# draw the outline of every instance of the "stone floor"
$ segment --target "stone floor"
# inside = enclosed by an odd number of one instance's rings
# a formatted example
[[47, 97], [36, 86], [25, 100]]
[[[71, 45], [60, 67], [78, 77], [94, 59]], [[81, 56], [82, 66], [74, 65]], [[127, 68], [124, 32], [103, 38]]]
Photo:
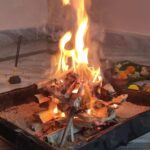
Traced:
[[122, 146], [117, 149], [118, 150], [150, 150], [150, 133], [148, 133], [130, 142], [125, 146]]
[[[21, 77], [23, 83], [15, 85], [10, 85], [8, 82], [9, 77], [13, 75], [14, 75], [14, 60], [11, 58], [10, 60], [2, 59], [8, 57], [6, 56], [11, 56], [12, 52], [10, 46], [7, 50], [5, 47], [5, 50], [1, 48], [2, 49], [0, 52], [0, 60], [4, 60], [5, 61], [0, 61], [0, 93], [8, 91], [13, 89], [22, 87], [35, 83], [39, 82], [39, 81], [47, 78], [47, 76], [46, 72], [48, 72], [50, 68], [50, 57], [51, 57], [50, 53], [47, 52], [49, 51], [45, 51], [46, 46], [42, 43], [32, 43], [22, 49], [22, 54], [25, 53], [30, 53], [34, 51], [39, 50], [38, 48], [40, 47], [41, 51], [42, 49], [44, 51], [33, 55], [33, 53], [29, 56], [20, 58], [19, 63], [18, 69], [16, 73], [17, 74]], [[148, 133], [143, 136], [137, 139], [130, 142], [127, 146], [123, 146], [117, 149], [118, 150], [136, 150], [134, 149], [141, 150], [150, 150], [150, 133]], [[12, 146], [3, 140], [0, 140], [0, 150], [12, 150]]]

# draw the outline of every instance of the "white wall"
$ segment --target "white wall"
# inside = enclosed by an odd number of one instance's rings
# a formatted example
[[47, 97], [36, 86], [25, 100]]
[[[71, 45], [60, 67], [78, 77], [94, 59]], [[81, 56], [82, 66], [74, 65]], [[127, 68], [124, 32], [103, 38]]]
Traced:
[[[92, 20], [97, 23], [100, 27], [104, 27], [105, 29], [110, 30], [116, 32], [124, 32], [137, 33], [146, 35], [150, 35], [150, 0], [92, 0], [92, 10], [91, 12]], [[49, 23], [51, 24], [55, 24], [62, 25], [62, 22], [64, 22], [62, 7], [61, 5], [60, 7], [61, 1], [62, 0], [48, 0], [49, 2]]]
[[[150, 10], [150, 0], [92, 0], [93, 5], [92, 8], [92, 15], [94, 19], [93, 20], [100, 24], [104, 24], [105, 28], [108, 30], [123, 32], [127, 32], [145, 34], [150, 35], [150, 16], [149, 18]], [[59, 20], [63, 20], [61, 12], [62, 6], [59, 5], [61, 0], [0, 0], [0, 30], [9, 29], [14, 29], [31, 27], [40, 26], [47, 23], [48, 19], [50, 24], [57, 23], [55, 24], [61, 25], [61, 21]], [[50, 13], [48, 15], [48, 8], [49, 6], [49, 11]], [[47, 4], [47, 1], [49, 1], [49, 4]]]
[[48, 9], [47, 0], [0, 0], [0, 30], [11, 29], [15, 29], [33, 27], [37, 26], [35, 27], [41, 26], [47, 23], [48, 15]]
[[98, 10], [99, 9], [101, 9], [102, 12], [103, 13], [98, 15], [102, 15], [104, 24], [106, 29], [114, 31], [125, 32], [138, 33], [148, 35], [150, 35], [150, 0], [93, 0], [95, 1], [99, 1], [96, 3], [98, 3], [95, 8]]

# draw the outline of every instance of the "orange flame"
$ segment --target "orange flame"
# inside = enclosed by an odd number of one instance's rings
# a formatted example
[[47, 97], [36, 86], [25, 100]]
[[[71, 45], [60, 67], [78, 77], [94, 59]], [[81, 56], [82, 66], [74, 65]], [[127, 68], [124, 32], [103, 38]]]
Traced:
[[70, 0], [62, 0], [64, 6], [65, 5], [69, 5], [70, 4]]
[[[89, 21], [87, 13], [85, 9], [85, 0], [74, 0], [73, 3], [70, 3], [70, 0], [62, 0], [63, 4], [65, 5], [69, 4], [73, 5], [74, 10], [75, 8], [77, 19], [77, 30], [75, 36], [75, 42], [74, 40], [75, 45], [73, 49], [66, 49], [66, 44], [70, 42], [71, 42], [73, 36], [71, 31], [66, 32], [62, 38], [61, 39], [59, 44], [60, 52], [61, 52], [58, 67], [58, 72], [63, 72], [67, 71], [72, 68], [72, 69], [80, 75], [81, 75], [82, 78], [95, 82], [97, 81], [101, 81], [100, 70], [100, 68], [96, 69], [93, 67], [89, 67], [88, 58], [88, 48], [86, 44], [85, 43], [85, 39], [88, 29]], [[69, 64], [69, 60], [72, 60], [71, 65]]]
[[87, 112], [87, 114], [91, 115], [91, 109], [88, 109]]
[[60, 111], [57, 106], [53, 109], [53, 117], [56, 118], [65, 118], [66, 117], [65, 113]]
[[56, 106], [53, 111], [54, 114], [57, 114], [58, 112], [58, 108]]
[[61, 113], [61, 117], [64, 118], [66, 117], [65, 113]]

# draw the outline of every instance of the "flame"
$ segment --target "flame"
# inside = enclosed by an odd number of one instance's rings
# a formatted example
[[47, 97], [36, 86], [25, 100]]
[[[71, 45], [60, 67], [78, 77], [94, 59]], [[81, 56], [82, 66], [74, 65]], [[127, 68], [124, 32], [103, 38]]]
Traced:
[[65, 5], [69, 5], [70, 4], [70, 0], [62, 0], [64, 6]]
[[[73, 57], [71, 58], [75, 57], [75, 51], [73, 50], [69, 50], [65, 49], [65, 45], [69, 42], [72, 36], [71, 32], [67, 32], [61, 39], [59, 45], [61, 53], [60, 56], [58, 67], [58, 71], [67, 71], [69, 69], [69, 65], [67, 64], [69, 57]], [[73, 66], [75, 66], [75, 63], [73, 59]]]
[[91, 109], [88, 109], [87, 112], [87, 114], [91, 115]]
[[[65, 72], [69, 70], [70, 69], [72, 69], [80, 75], [84, 79], [86, 79], [94, 82], [103, 80], [102, 79], [100, 73], [100, 68], [89, 67], [88, 56], [88, 51], [89, 51], [87, 46], [85, 43], [85, 38], [88, 31], [89, 21], [87, 13], [85, 7], [85, 0], [75, 0], [71, 3], [70, 0], [62, 0], [63, 4], [66, 5], [70, 4], [73, 5], [74, 10], [75, 9], [77, 20], [77, 29], [75, 35], [73, 35], [71, 31], [66, 32], [59, 42], [60, 54], [60, 58], [59, 60], [57, 72]], [[71, 42], [72, 42], [72, 39], [75, 39], [74, 44], [74, 48], [72, 49], [66, 49], [66, 45]], [[69, 62], [71, 59], [71, 64], [69, 64]]]
[[77, 63], [79, 64], [83, 63], [88, 64], [88, 48], [85, 47], [84, 40], [85, 40], [84, 38], [87, 32], [88, 28], [88, 18], [87, 14], [85, 10], [85, 4], [84, 0], [77, 0], [76, 5], [77, 19], [77, 23], [78, 27], [75, 39], [75, 48], [77, 55]]
[[62, 119], [63, 118], [67, 117], [66, 116], [64, 112], [62, 113], [61, 114]]
[[56, 106], [53, 111], [54, 118], [58, 118], [56, 117], [61, 118], [65, 118], [66, 117], [65, 113], [60, 111], [57, 106]]
[[[60, 55], [59, 58], [57, 69], [56, 75], [61, 76], [65, 74], [70, 71], [74, 71], [76, 73], [80, 76], [79, 80], [83, 83], [82, 88], [85, 90], [81, 90], [81, 94], [83, 96], [84, 95], [85, 104], [87, 101], [87, 109], [86, 113], [92, 116], [95, 112], [93, 108], [93, 104], [94, 105], [96, 100], [92, 95], [91, 91], [90, 90], [90, 86], [91, 82], [95, 83], [96, 82], [102, 84], [102, 80], [101, 71], [99, 67], [97, 68], [89, 64], [88, 58], [89, 48], [87, 44], [86, 38], [89, 26], [89, 19], [86, 10], [85, 5], [85, 1], [87, 0], [62, 0], [63, 5], [71, 5], [74, 9], [76, 13], [77, 22], [76, 23], [76, 31], [67, 31], [62, 37], [59, 42]], [[50, 110], [52, 117], [50, 118], [63, 118], [63, 120], [66, 116], [66, 114], [60, 110], [59, 111], [57, 105], [55, 102], [56, 105], [51, 105]], [[78, 94], [80, 90], [80, 89], [76, 88], [72, 89], [72, 94]], [[71, 48], [67, 48], [70, 44], [74, 47]], [[63, 80], [59, 80], [62, 82], [63, 84]]]
[[118, 108], [118, 104], [114, 104], [113, 103], [112, 108], [117, 109]]
[[53, 111], [54, 114], [58, 114], [58, 108], [56, 106]]

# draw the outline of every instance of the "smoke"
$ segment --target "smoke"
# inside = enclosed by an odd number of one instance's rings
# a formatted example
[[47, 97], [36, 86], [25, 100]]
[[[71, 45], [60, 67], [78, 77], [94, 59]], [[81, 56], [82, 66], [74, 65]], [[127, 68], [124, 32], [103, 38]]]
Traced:
[[98, 0], [91, 0], [93, 1], [88, 0], [87, 9], [89, 16], [90, 20], [89, 35], [90, 38], [88, 44], [89, 42], [89, 59], [90, 63], [91, 63], [96, 67], [98, 67], [100, 64], [100, 59], [105, 59], [104, 52], [103, 54], [103, 49], [102, 45], [104, 41], [105, 37], [105, 28], [103, 22], [103, 13], [100, 6], [100, 1]]
[[90, 64], [94, 65], [96, 67], [100, 65], [100, 61], [101, 59], [105, 59], [105, 57], [103, 51], [103, 46], [102, 46], [104, 41], [105, 35], [105, 31], [103, 25], [95, 22], [91, 20], [90, 25], [90, 31], [89, 29], [90, 38], [88, 43], [89, 45], [88, 44], [89, 50], [89, 58]]

